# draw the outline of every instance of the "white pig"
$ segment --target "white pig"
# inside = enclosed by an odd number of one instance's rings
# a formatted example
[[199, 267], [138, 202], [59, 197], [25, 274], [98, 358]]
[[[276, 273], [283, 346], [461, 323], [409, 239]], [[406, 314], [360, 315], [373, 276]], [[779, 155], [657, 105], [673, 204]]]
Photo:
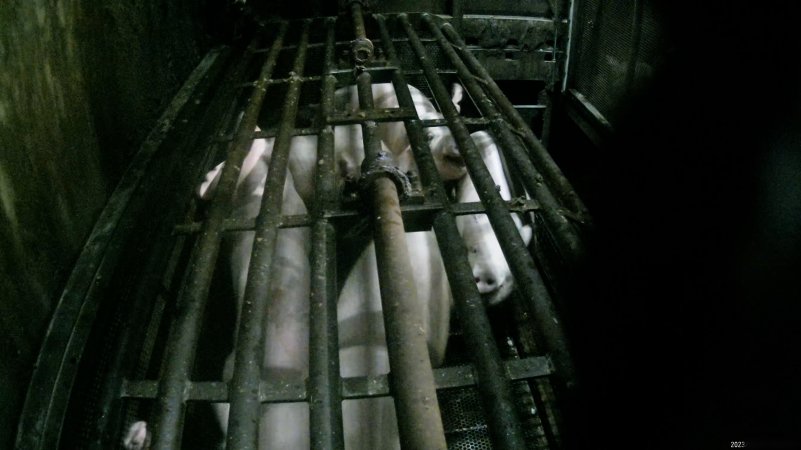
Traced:
[[[458, 148], [448, 127], [441, 126], [425, 128], [426, 137], [439, 173], [443, 180], [447, 181], [459, 179], [467, 172]], [[394, 155], [398, 157], [409, 149], [410, 145], [404, 122], [379, 122], [377, 131], [377, 135], [387, 146]], [[442, 119], [443, 115], [438, 111], [427, 97], [418, 89], [413, 86], [409, 85], [410, 92], [418, 115], [421, 120], [429, 120]], [[391, 83], [380, 83], [372, 85], [374, 108], [398, 108], [399, 106], [394, 87]], [[349, 86], [337, 90], [335, 96], [337, 109], [351, 114], [359, 111], [358, 95], [356, 86]], [[463, 89], [461, 85], [453, 84], [452, 101], [458, 111], [463, 95]], [[414, 170], [416, 166], [412, 165], [409, 170]]]
[[[384, 375], [390, 371], [385, 334], [374, 244], [370, 243], [360, 256], [346, 280], [338, 301], [338, 308], [341, 376], [346, 377]], [[419, 311], [422, 315], [432, 368], [441, 365], [445, 355], [453, 298], [433, 230], [405, 234], [415, 283]], [[480, 293], [488, 297], [488, 304], [495, 304], [506, 298], [512, 290], [514, 280], [486, 215], [458, 216], [457, 226], [469, 252], [468, 258]], [[397, 423], [392, 398], [383, 397], [350, 401], [343, 403], [343, 413], [346, 447], [350, 450], [399, 448]], [[503, 172], [497, 147], [491, 137], [484, 131], [471, 134], [504, 200], [510, 198], [508, 183]], [[457, 201], [462, 202], [479, 201], [477, 193], [467, 174], [460, 182], [457, 191]], [[512, 216], [526, 244], [531, 240], [531, 226], [523, 226], [518, 217]], [[399, 154], [398, 166], [406, 171], [412, 164], [410, 150]]]
[[[468, 250], [468, 259], [479, 291], [484, 297], [487, 304], [494, 305], [506, 299], [513, 289], [514, 281], [509, 267], [502, 252], [500, 245], [485, 214], [464, 215], [456, 218], [457, 226]], [[504, 173], [498, 148], [491, 136], [486, 132], [481, 131], [470, 134], [480, 152], [501, 196], [505, 200], [511, 200], [510, 188]], [[458, 182], [457, 193], [457, 202], [476, 202], [480, 200], [472, 179], [467, 175]], [[516, 214], [511, 215], [526, 245], [531, 241], [532, 229], [530, 225], [524, 225]]]
[[[271, 381], [285, 381], [302, 380], [308, 377], [308, 319], [310, 283], [309, 247], [310, 233], [307, 228], [286, 228], [278, 231], [273, 259], [270, 295], [265, 326], [265, 347], [262, 372]], [[259, 448], [263, 450], [308, 448], [310, 444], [308, 411], [305, 403], [286, 403], [282, 404], [268, 404], [262, 407]], [[232, 205], [232, 216], [238, 218], [253, 218], [258, 214], [263, 196], [274, 139], [257, 139], [253, 143], [243, 163]], [[224, 248], [230, 269], [237, 301], [237, 330], [255, 233], [255, 231], [232, 232]], [[306, 208], [296, 190], [292, 176], [288, 170], [284, 187], [281, 215], [306, 214]], [[133, 424], [122, 442], [127, 450], [138, 450], [147, 448], [150, 439], [146, 423], [141, 421]], [[199, 189], [199, 197], [208, 200], [214, 195], [223, 166], [223, 162], [207, 174]], [[229, 405], [225, 403], [213, 405], [224, 431], [227, 427]], [[233, 374], [234, 356], [232, 352], [226, 360], [223, 378], [229, 382]], [[307, 140], [295, 138], [291, 143], [292, 147], [305, 145]]]

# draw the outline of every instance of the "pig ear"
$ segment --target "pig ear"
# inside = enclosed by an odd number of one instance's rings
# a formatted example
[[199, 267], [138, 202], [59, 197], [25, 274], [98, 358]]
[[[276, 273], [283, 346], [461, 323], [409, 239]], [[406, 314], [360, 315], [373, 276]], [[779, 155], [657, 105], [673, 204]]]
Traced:
[[464, 93], [464, 88], [458, 83], [454, 83], [452, 87], [452, 102], [459, 113], [460, 111], [460, 103], [463, 99]]
[[522, 238], [526, 246], [528, 246], [531, 240], [533, 232], [532, 227], [529, 225], [525, 225], [520, 228], [521, 239]]

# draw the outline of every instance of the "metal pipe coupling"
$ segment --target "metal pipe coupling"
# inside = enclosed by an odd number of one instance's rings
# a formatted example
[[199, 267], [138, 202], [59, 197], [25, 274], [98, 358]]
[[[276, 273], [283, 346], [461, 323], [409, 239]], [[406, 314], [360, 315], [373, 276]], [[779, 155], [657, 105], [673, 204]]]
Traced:
[[406, 199], [411, 195], [412, 187], [410, 180], [394, 163], [394, 159], [391, 153], [381, 149], [374, 157], [367, 156], [362, 163], [361, 170], [362, 174], [359, 180], [359, 189], [365, 196], [375, 180], [380, 177], [385, 176], [393, 181], [397, 189], [399, 200], [402, 201]]
[[368, 39], [364, 37], [359, 37], [351, 41], [351, 52], [354, 62], [357, 67], [364, 67], [371, 59], [373, 55], [374, 49], [373, 43]]

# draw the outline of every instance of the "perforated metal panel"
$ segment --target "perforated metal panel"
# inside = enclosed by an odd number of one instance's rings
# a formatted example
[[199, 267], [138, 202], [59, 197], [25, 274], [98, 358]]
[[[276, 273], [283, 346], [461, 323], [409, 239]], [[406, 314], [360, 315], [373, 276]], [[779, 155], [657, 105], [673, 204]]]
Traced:
[[663, 50], [661, 31], [652, 2], [639, 0], [630, 2], [606, 2], [599, 0], [579, 2], [574, 21], [574, 40], [569, 87], [577, 89], [613, 126], [619, 118], [627, 97], [648, 83], [660, 64]]

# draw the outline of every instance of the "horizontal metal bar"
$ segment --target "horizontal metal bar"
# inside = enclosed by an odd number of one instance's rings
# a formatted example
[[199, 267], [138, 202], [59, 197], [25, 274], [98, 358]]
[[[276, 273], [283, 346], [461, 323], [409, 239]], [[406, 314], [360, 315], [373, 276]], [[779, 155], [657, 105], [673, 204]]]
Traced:
[[[254, 139], [265, 139], [274, 138], [278, 135], [278, 130], [274, 128], [268, 128], [263, 130], [254, 132], [251, 138]], [[291, 136], [298, 136], [319, 135], [320, 131], [318, 128], [295, 128], [290, 133]], [[215, 138], [215, 142], [228, 142], [233, 140], [234, 138], [233, 134], [227, 134]]]
[[412, 118], [417, 118], [415, 108], [389, 108], [377, 109], [379, 108], [368, 111], [361, 111], [351, 114], [336, 114], [327, 118], [326, 122], [331, 125], [360, 124], [366, 121], [385, 122], [401, 121]]
[[[332, 125], [358, 124], [369, 119], [378, 122], [384, 122], [401, 121], [416, 118], [416, 113], [413, 109], [405, 108], [388, 108], [384, 109], [376, 109], [374, 113], [367, 113], [355, 115], [335, 115], [328, 118], [326, 122]], [[296, 128], [291, 131], [291, 136], [300, 136], [319, 135], [322, 130], [318, 128]], [[273, 128], [268, 128], [263, 130], [254, 132], [252, 136], [253, 139], [266, 139], [276, 137], [278, 130]], [[419, 121], [424, 128], [433, 127], [447, 126], [447, 119], [429, 119]], [[464, 118], [465, 124], [469, 125], [486, 126], [491, 123], [491, 119], [481, 118]], [[215, 138], [215, 142], [228, 142], [234, 139], [233, 134], [227, 134]], [[544, 109], [545, 105], [531, 105], [540, 108]]]
[[510, 15], [465, 14], [463, 19], [466, 21], [481, 19], [482, 20], [496, 20], [494, 21], [503, 20], [509, 21], [532, 22], [537, 22], [545, 24], [553, 23], [553, 19], [542, 17]]
[[[260, 403], [300, 402], [308, 400], [304, 382], [299, 378], [293, 382], [279, 381], [260, 381], [259, 386], [259, 392], [258, 399]], [[199, 401], [216, 403], [229, 402], [230, 398], [230, 390], [226, 382], [189, 382], [186, 386], [186, 401]], [[157, 394], [158, 385], [157, 381], [149, 380], [132, 381], [126, 380], [122, 387], [121, 398], [153, 399]]]
[[[424, 72], [419, 69], [409, 69], [391, 64], [377, 67], [371, 67], [365, 68], [365, 71], [372, 73], [393, 71], [397, 70], [401, 70], [404, 75], [419, 76], [423, 76]], [[346, 85], [354, 83], [351, 82], [342, 83], [341, 77], [342, 78], [352, 77], [349, 79], [353, 80], [353, 70], [336, 70], [331, 73], [337, 75], [340, 80], [340, 83]], [[438, 73], [445, 75], [456, 75], [456, 71], [452, 69], [438, 69]], [[380, 79], [374, 80], [374, 84], [387, 82]]]
[[[407, 204], [400, 206], [404, 221], [414, 221], [412, 217], [423, 215], [432, 215], [444, 210], [445, 206], [440, 203], [429, 202], [422, 204]], [[522, 214], [542, 210], [537, 200], [519, 197], [506, 202], [509, 211]], [[286, 215], [281, 217], [279, 228], [308, 227], [314, 224], [314, 216], [307, 214], [300, 215]], [[451, 212], [455, 215], [485, 214], [487, 210], [480, 201], [451, 204]], [[223, 230], [228, 232], [241, 231], [251, 231], [255, 229], [255, 218], [246, 219], [236, 218], [229, 218], [224, 222]], [[364, 214], [358, 210], [338, 210], [336, 211], [325, 211], [323, 218], [331, 220], [360, 218]], [[202, 222], [193, 222], [174, 226], [175, 234], [190, 234], [197, 233], [202, 227]]]
[[[447, 119], [437, 119], [421, 120], [420, 122], [422, 127], [426, 128], [430, 127], [434, 127], [447, 126], [448, 124]], [[476, 125], [485, 126], [491, 123], [491, 119], [481, 118], [472, 118], [464, 117], [463, 122], [467, 125]]]
[[[321, 80], [321, 76], [305, 76], [294, 78], [290, 77], [277, 79], [270, 79], [265, 82], [268, 85], [287, 84], [295, 80], [297, 80], [302, 83], [309, 82], [318, 82]], [[259, 80], [254, 80], [247, 82], [240, 83], [235, 87], [240, 88], [250, 88], [255, 87]]]
[[[326, 44], [321, 43], [309, 43], [307, 46], [309, 49], [322, 47]], [[292, 45], [287, 45], [283, 47], [283, 51], [293, 51], [297, 49], [297, 45], [291, 44]], [[253, 51], [257, 54], [260, 53], [264, 53], [269, 51], [269, 48], [260, 48]], [[350, 42], [341, 41], [337, 44], [345, 44]], [[281, 23], [276, 21], [273, 25], [278, 25]]]
[[[355, 399], [377, 397], [391, 395], [388, 375], [340, 378], [341, 399]], [[261, 403], [299, 402], [307, 400], [307, 392], [302, 380], [298, 379], [292, 382], [270, 382], [262, 381], [259, 386], [259, 399]], [[503, 361], [503, 366], [509, 378], [514, 381], [544, 377], [553, 374], [554, 368], [550, 358], [542, 356]], [[433, 369], [436, 390], [456, 388], [476, 385], [478, 381], [472, 364]], [[187, 387], [187, 400], [219, 403], [229, 401], [229, 389], [225, 382], [188, 382]], [[119, 398], [153, 399], [157, 395], [158, 383], [153, 380], [124, 380]]]
[[534, 104], [515, 104], [512, 106], [516, 109], [546, 109], [548, 105]]
[[[421, 76], [425, 75], [423, 71], [419, 69], [403, 69], [402, 67], [398, 67], [398, 69], [401, 69], [404, 75]], [[438, 69], [438, 73], [444, 75], [456, 75], [456, 71], [452, 69]], [[387, 66], [387, 68], [395, 68], [392, 66]]]
[[[338, 47], [350, 46], [352, 41], [349, 40], [345, 41], [335, 41], [335, 45]], [[312, 43], [308, 44], [308, 48], [318, 48], [323, 46], [326, 44], [317, 42], [319, 43]], [[401, 38], [392, 38], [392, 42], [408, 42], [408, 38], [399, 37]], [[297, 48], [297, 45], [288, 45], [282, 48], [286, 51], [291, 51]], [[270, 50], [268, 48], [263, 48], [259, 49], [255, 49], [254, 53], [264, 53]], [[420, 38], [422, 42], [426, 42], [429, 43], [436, 41], [432, 38]], [[278, 24], [276, 21], [276, 25]]]

